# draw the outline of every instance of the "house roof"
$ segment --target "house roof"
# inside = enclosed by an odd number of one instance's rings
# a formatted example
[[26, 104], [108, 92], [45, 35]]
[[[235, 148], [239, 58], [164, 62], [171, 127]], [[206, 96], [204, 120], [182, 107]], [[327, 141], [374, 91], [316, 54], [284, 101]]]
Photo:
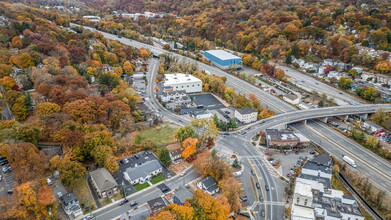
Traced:
[[287, 94], [284, 96], [290, 100], [294, 101], [294, 100], [298, 99], [298, 96], [291, 94]]
[[147, 162], [139, 166], [135, 167], [131, 167], [125, 170], [130, 179], [133, 180], [139, 179], [140, 177], [144, 177], [148, 175], [152, 172], [159, 169], [160, 168], [162, 168], [161, 164], [156, 160], [150, 160], [152, 161], [147, 161]]
[[166, 204], [164, 200], [162, 199], [164, 198], [159, 197], [151, 200], [150, 200], [147, 202], [149, 207], [153, 214], [154, 214], [158, 211], [166, 206]]
[[124, 213], [120, 216], [120, 220], [144, 220], [149, 217], [150, 217], [150, 212], [148, 208], [144, 205], [136, 209], [131, 210]]
[[188, 199], [193, 197], [193, 193], [192, 192], [181, 185], [181, 186], [178, 187], [178, 190], [176, 190], [174, 196], [183, 203]]
[[364, 123], [368, 125], [369, 126], [379, 129], [382, 129], [383, 127], [374, 123], [370, 121], [365, 121]]
[[258, 111], [255, 110], [247, 107], [246, 107], [244, 108], [240, 108], [235, 110], [238, 111], [241, 115], [250, 114]]
[[61, 197], [60, 199], [62, 203], [63, 203], [66, 207], [68, 203], [78, 199], [76, 197], [74, 194], [75, 193], [68, 193], [62, 196]]
[[222, 50], [210, 50], [206, 51], [206, 52], [222, 60], [238, 59], [242, 59], [241, 58], [230, 53], [226, 51]]
[[96, 170], [91, 172], [90, 171], [90, 175], [97, 187], [101, 192], [115, 187], [118, 186], [118, 185], [111, 174], [109, 172], [106, 168], [100, 168]]
[[280, 130], [280, 131], [277, 129], [265, 129], [265, 135], [266, 135], [268, 140], [275, 141], [299, 141], [300, 139], [296, 136], [295, 136], [293, 132], [288, 130]]
[[180, 155], [181, 155], [181, 150], [180, 149], [177, 149], [170, 151], [170, 155], [173, 157]]
[[217, 184], [214, 178], [209, 176], [205, 178], [200, 181], [202, 183], [203, 183], [206, 188], [208, 188], [212, 186]]
[[319, 164], [316, 163], [311, 161], [307, 161], [302, 168], [305, 169], [315, 170], [317, 171], [319, 170], [325, 173], [331, 174], [331, 169], [327, 166], [326, 166]]
[[330, 165], [332, 160], [330, 156], [325, 152], [321, 154], [312, 159], [311, 161], [316, 163], [319, 164], [326, 166], [329, 166]]

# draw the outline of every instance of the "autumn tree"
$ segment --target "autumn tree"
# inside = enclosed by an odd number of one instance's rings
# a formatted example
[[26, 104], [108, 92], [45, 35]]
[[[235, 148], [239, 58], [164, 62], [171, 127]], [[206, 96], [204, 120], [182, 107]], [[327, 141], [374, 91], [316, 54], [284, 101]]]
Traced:
[[11, 65], [5, 64], [0, 64], [0, 78], [7, 76], [9, 76], [13, 70]]
[[152, 55], [151, 54], [148, 50], [145, 49], [145, 48], [141, 48], [140, 47], [139, 52], [140, 57], [144, 59], [145, 60]]
[[388, 60], [383, 60], [385, 61], [380, 61], [376, 64], [375, 69], [379, 72], [383, 74], [391, 74], [391, 62]]
[[125, 61], [127, 62], [124, 62], [123, 67], [125, 73], [129, 75], [133, 75], [135, 68], [135, 66], [131, 63], [129, 61]]
[[11, 45], [12, 48], [22, 49], [23, 45], [23, 41], [22, 40], [19, 36], [16, 36], [12, 38]]
[[78, 183], [80, 179], [84, 178], [84, 175], [87, 173], [85, 169], [82, 165], [82, 164], [76, 161], [71, 160], [67, 157], [61, 158], [58, 156], [54, 156], [50, 161], [53, 167], [59, 171], [61, 175], [60, 180], [66, 185], [71, 187], [72, 188]]
[[193, 208], [195, 213], [196, 213], [196, 217], [200, 217], [203, 216], [207, 219], [216, 220], [223, 219], [227, 219], [230, 213], [230, 206], [225, 196], [221, 196], [217, 199], [213, 198], [210, 194], [206, 193], [199, 189], [197, 189], [193, 197], [189, 202]]
[[346, 77], [344, 76], [340, 78], [338, 82], [338, 86], [341, 88], [347, 90], [345, 89], [350, 89], [352, 83], [353, 83], [351, 79], [348, 77]]
[[206, 119], [194, 119], [191, 121], [191, 125], [195, 128], [196, 132], [196, 135], [199, 141], [199, 145], [202, 147], [205, 142], [205, 140], [209, 137], [213, 139], [217, 137], [219, 133], [218, 129], [213, 120], [214, 119], [208, 118]]
[[28, 108], [26, 100], [26, 96], [22, 95], [16, 99], [14, 104], [11, 108], [11, 109], [14, 114], [16, 118], [16, 119], [20, 120], [24, 120], [27, 118], [28, 114]]
[[41, 103], [37, 104], [36, 108], [36, 112], [37, 116], [41, 119], [45, 119], [45, 118], [54, 114], [55, 113], [59, 112], [61, 109], [62, 108], [58, 105], [54, 103], [46, 102]]
[[195, 135], [195, 131], [193, 127], [188, 125], [180, 128], [175, 132], [175, 137], [178, 141], [182, 143], [185, 139], [189, 138], [193, 138]]
[[2, 78], [0, 78], [0, 84], [6, 91], [12, 89], [16, 84], [15, 80], [11, 77], [6, 76]]
[[188, 157], [192, 155], [196, 152], [196, 148], [198, 140], [199, 139], [192, 138], [188, 138], [184, 140], [182, 144], [181, 154], [183, 158], [187, 159]]
[[241, 184], [233, 177], [229, 177], [229, 178], [220, 182], [219, 185], [221, 189], [223, 195], [227, 198], [232, 210], [232, 211], [239, 212], [242, 206], [241, 203], [239, 199], [241, 194]]

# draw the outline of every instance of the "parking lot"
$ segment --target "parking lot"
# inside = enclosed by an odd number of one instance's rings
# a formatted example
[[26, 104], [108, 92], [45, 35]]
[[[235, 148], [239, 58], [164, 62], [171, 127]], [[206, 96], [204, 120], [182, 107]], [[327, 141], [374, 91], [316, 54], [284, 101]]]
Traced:
[[137, 192], [134, 188], [124, 177], [123, 171], [124, 173], [128, 168], [133, 167], [137, 164], [138, 166], [148, 161], [156, 160], [160, 163], [163, 168], [162, 175], [167, 179], [171, 178], [173, 175], [157, 158], [152, 152], [148, 151], [144, 151], [144, 152], [139, 153], [123, 159], [119, 161], [119, 169], [114, 175], [114, 179], [116, 180], [117, 184], [121, 186], [123, 185], [127, 195]]
[[213, 110], [224, 108], [226, 107], [216, 98], [211, 94], [207, 93], [209, 94], [202, 94], [192, 95], [190, 96], [195, 104], [198, 106], [203, 106], [204, 109]]
[[0, 196], [5, 196], [9, 193], [8, 192], [12, 193], [13, 189], [15, 188], [16, 184], [15, 178], [11, 168], [10, 168], [6, 158], [3, 157], [1, 160], [2, 164], [0, 171]]
[[289, 152], [288, 154], [274, 154], [273, 157], [276, 160], [280, 162], [281, 170], [282, 168], [282, 174], [286, 177], [289, 172], [293, 173], [290, 170], [299, 165], [298, 161], [302, 162], [306, 157], [309, 160], [313, 159], [314, 155], [315, 155], [313, 149], [309, 148], [301, 151], [297, 153], [297, 154], [293, 152]]

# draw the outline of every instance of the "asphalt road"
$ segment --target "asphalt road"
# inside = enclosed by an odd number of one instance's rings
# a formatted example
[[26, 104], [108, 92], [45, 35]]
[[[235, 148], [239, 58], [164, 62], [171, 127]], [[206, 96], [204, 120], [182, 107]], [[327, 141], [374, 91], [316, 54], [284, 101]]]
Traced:
[[[200, 62], [195, 61], [189, 58], [145, 44], [124, 38], [117, 38], [117, 36], [107, 33], [99, 31], [101, 33], [108, 39], [117, 40], [124, 44], [140, 48], [142, 47], [148, 49], [153, 53], [157, 55], [164, 53], [169, 53], [187, 62], [196, 63], [200, 69], [206, 70], [213, 74], [227, 77], [227, 85], [234, 88], [238, 92], [244, 94], [253, 94], [262, 101], [263, 105], [279, 113], [288, 112], [296, 112], [293, 114], [299, 114], [296, 108], [280, 99], [265, 92], [257, 87], [235, 77], [219, 69]], [[331, 143], [329, 141], [325, 135], [333, 132], [332, 128], [324, 127], [320, 130], [320, 128], [311, 124], [308, 125], [298, 124], [295, 127], [302, 130], [303, 135], [307, 136], [312, 141], [317, 142], [321, 141], [320, 145], [325, 148], [332, 149], [331, 153], [337, 157], [343, 154], [357, 158], [351, 153], [362, 151], [361, 158], [366, 158], [367, 163], [373, 164], [380, 163], [384, 165], [390, 164], [377, 156], [369, 157], [372, 153], [360, 146], [355, 145], [353, 141], [340, 134], [334, 134], [337, 142]], [[266, 128], [270, 128], [279, 124], [275, 117], [268, 120], [274, 120], [272, 124], [266, 123], [262, 125], [258, 123], [252, 125], [252, 131], [243, 136], [243, 139], [248, 141], [253, 136], [260, 131]], [[372, 165], [369, 174], [377, 173], [378, 178], [373, 178], [374, 174], [369, 177], [376, 186], [380, 179], [380, 182], [389, 182], [390, 174], [377, 169], [376, 170]], [[176, 116], [168, 113], [161, 110], [164, 116], [175, 122], [182, 124], [186, 124], [186, 122], [182, 122], [179, 116]], [[341, 141], [349, 143], [352, 147], [347, 154], [346, 150], [343, 145], [335, 145], [335, 143], [340, 143]], [[240, 145], [235, 145], [228, 141], [227, 146], [231, 147], [237, 151], [241, 148]], [[258, 155], [262, 155], [258, 152], [244, 152], [247, 156]], [[273, 213], [278, 216], [277, 208], [268, 211], [269, 216]], [[314, 116], [318, 110], [316, 109], [306, 114]], [[346, 109], [352, 108], [357, 106], [345, 106]], [[317, 132], [321, 135], [314, 136], [313, 132]], [[85, 27], [85, 28], [96, 31], [94, 28]], [[335, 88], [331, 88], [330, 90], [335, 90]], [[243, 140], [240, 144], [244, 144]], [[390, 192], [390, 187], [387, 192]], [[286, 120], [282, 123], [285, 124]], [[247, 148], [251, 149], [252, 147]]]

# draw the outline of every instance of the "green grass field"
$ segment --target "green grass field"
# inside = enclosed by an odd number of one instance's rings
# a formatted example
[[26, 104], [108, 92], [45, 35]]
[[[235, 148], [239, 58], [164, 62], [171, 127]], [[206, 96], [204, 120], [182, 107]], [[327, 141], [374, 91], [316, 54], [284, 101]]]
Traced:
[[152, 180], [150, 182], [153, 184], [155, 184], [164, 180], [165, 179], [163, 175], [161, 174], [158, 175], [152, 178]]
[[142, 138], [146, 140], [150, 140], [158, 147], [160, 147], [165, 146], [174, 142], [175, 141], [174, 136], [176, 128], [174, 128], [168, 125], [163, 125], [158, 128], [153, 127], [139, 133], [139, 134]]
[[133, 186], [137, 191], [141, 191], [141, 190], [146, 188], [150, 186], [148, 182], [147, 182], [143, 184], [138, 184]]

